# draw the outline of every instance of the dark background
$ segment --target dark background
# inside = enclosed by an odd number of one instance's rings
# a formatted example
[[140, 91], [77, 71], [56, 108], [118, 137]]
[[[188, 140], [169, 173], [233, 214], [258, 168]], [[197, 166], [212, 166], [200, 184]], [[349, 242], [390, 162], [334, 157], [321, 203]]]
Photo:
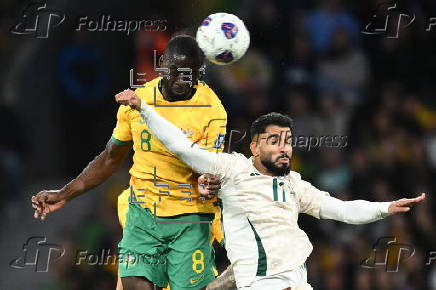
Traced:
[[[34, 220], [29, 196], [43, 189], [59, 188], [78, 174], [105, 146], [115, 125], [117, 105], [113, 99], [114, 94], [129, 87], [130, 68], [149, 72], [146, 78], [151, 80], [153, 48], [161, 52], [172, 33], [182, 31], [193, 32], [207, 15], [218, 12], [233, 13], [243, 19], [251, 34], [251, 45], [243, 59], [230, 66], [207, 65], [205, 79], [221, 99], [229, 115], [228, 133], [231, 129], [244, 131], [259, 114], [275, 111], [287, 113], [296, 120], [294, 135], [317, 136], [347, 136], [347, 147], [341, 148], [295, 149], [292, 162], [293, 170], [301, 172], [304, 179], [344, 200], [363, 199], [374, 201], [388, 201], [427, 192], [428, 199], [409, 213], [392, 217], [372, 225], [354, 226], [300, 216], [300, 224], [314, 244], [314, 251], [308, 260], [308, 280], [315, 289], [436, 289], [436, 264], [426, 265], [428, 252], [436, 249], [434, 200], [436, 157], [436, 105], [434, 76], [436, 68], [435, 45], [436, 30], [425, 32], [427, 17], [436, 16], [436, 5], [431, 1], [397, 1], [397, 10], [391, 11], [388, 31], [379, 35], [368, 35], [361, 32], [370, 20], [379, 26], [387, 14], [379, 9], [376, 20], [370, 19], [380, 1], [348, 1], [330, 0], [288, 1], [49, 1], [46, 8], [65, 12], [65, 22], [51, 30], [48, 39], [12, 34], [9, 29], [22, 20], [22, 13], [29, 2], [4, 0], [0, 4], [0, 178], [1, 240], [0, 289], [115, 289], [116, 267], [75, 265], [77, 250], [84, 249], [91, 253], [100, 253], [102, 248], [115, 251], [121, 234], [116, 215], [116, 197], [128, 184], [128, 163], [104, 184], [72, 202], [43, 222]], [[166, 20], [166, 32], [142, 32], [129, 35], [125, 32], [75, 32], [78, 17], [85, 16], [96, 19], [103, 14], [109, 14], [113, 19]], [[65, 256], [51, 263], [48, 272], [38, 273], [32, 265], [19, 270], [9, 265], [12, 260], [23, 255], [23, 245], [32, 236], [46, 236], [46, 242], [65, 247]], [[371, 255], [373, 245], [380, 237], [395, 236], [397, 243], [410, 245], [416, 250], [409, 260], [401, 259], [398, 273], [387, 272], [382, 265], [376, 269], [361, 268], [360, 263]], [[395, 20], [403, 11], [417, 17], [409, 27], [400, 29], [398, 38], [387, 38], [395, 32]], [[247, 139], [231, 146], [231, 150], [247, 153]], [[217, 264], [222, 269], [226, 263], [224, 250], [217, 249]]]

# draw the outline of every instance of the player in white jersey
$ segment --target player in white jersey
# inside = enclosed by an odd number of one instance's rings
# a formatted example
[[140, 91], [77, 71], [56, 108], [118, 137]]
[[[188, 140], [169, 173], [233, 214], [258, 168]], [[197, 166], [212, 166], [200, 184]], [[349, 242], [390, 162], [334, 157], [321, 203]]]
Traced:
[[199, 173], [212, 173], [222, 180], [222, 189], [219, 194], [222, 204], [223, 225], [225, 237], [225, 246], [232, 265], [237, 288], [254, 290], [261, 289], [312, 289], [308, 283], [305, 262], [312, 250], [312, 245], [304, 231], [300, 229], [297, 223], [299, 213], [306, 213], [317, 218], [336, 220], [352, 224], [361, 224], [373, 222], [392, 214], [409, 211], [412, 205], [425, 199], [425, 194], [413, 199], [403, 199], [392, 202], [371, 202], [362, 200], [342, 201], [330, 196], [327, 192], [321, 191], [302, 179], [299, 174], [290, 170], [290, 162], [292, 154], [291, 138], [292, 120], [287, 116], [277, 113], [272, 113], [259, 117], [252, 125], [251, 132], [252, 140], [250, 147], [253, 157], [247, 158], [241, 154], [211, 153], [190, 142], [179, 129], [163, 118], [147, 104], [143, 103], [134, 95], [125, 94], [116, 96], [118, 102], [140, 110], [144, 120], [155, 135], [170, 151]]

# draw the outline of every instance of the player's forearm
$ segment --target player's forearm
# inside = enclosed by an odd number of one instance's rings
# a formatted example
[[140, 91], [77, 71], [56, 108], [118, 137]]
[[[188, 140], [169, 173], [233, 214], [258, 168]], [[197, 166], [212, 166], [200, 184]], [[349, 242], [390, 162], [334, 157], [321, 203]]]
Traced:
[[328, 196], [324, 196], [321, 201], [320, 216], [323, 219], [331, 219], [350, 224], [364, 224], [373, 222], [384, 218], [389, 215], [388, 210], [390, 202], [371, 202], [363, 200], [344, 201]]
[[206, 151], [195, 145], [183, 134], [181, 130], [176, 127], [164, 118], [159, 115], [156, 111], [146, 104], [144, 102], [141, 107], [141, 114], [144, 120], [155, 136], [164, 144], [166, 148], [178, 157], [195, 171], [199, 173], [207, 173], [211, 170], [214, 160], [216, 154]]

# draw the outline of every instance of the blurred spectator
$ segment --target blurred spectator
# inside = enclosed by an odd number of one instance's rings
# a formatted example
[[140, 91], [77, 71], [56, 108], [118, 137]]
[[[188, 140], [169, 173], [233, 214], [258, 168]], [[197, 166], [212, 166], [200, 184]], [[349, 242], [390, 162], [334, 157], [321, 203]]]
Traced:
[[309, 42], [308, 38], [303, 34], [297, 34], [296, 36], [290, 38], [291, 45], [290, 58], [287, 65], [284, 78], [289, 85], [294, 86], [309, 86], [314, 78], [314, 72], [316, 63], [316, 59]]
[[348, 187], [350, 180], [350, 171], [348, 167], [343, 162], [342, 157], [340, 152], [336, 149], [328, 149], [322, 150], [322, 160], [321, 167], [317, 179], [317, 185], [324, 190], [331, 192], [338, 192]]
[[359, 37], [359, 26], [356, 20], [351, 13], [342, 7], [340, 0], [322, 0], [321, 7], [309, 13], [307, 17], [307, 24], [306, 22], [307, 31], [311, 40], [313, 47], [317, 53], [322, 54], [326, 53], [331, 48], [332, 44], [334, 32], [339, 28], [346, 32], [353, 45], [356, 45]]
[[330, 48], [324, 57], [320, 60], [318, 68], [319, 90], [323, 91], [327, 90], [332, 91], [339, 95], [342, 101], [348, 106], [352, 106], [361, 101], [364, 96], [363, 91], [368, 80], [369, 72], [369, 67], [367, 59], [364, 53], [351, 44], [350, 36], [344, 28], [339, 28], [332, 32], [332, 43]]

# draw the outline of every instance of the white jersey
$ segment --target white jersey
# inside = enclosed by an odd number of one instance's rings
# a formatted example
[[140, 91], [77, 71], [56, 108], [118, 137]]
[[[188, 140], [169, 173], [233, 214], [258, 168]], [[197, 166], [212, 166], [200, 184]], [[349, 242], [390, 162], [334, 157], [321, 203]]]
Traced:
[[252, 283], [257, 276], [269, 276], [295, 269], [304, 264], [313, 249], [312, 245], [304, 231], [300, 229], [297, 222], [299, 213], [307, 213], [319, 219], [320, 201], [322, 196], [329, 194], [319, 190], [306, 181], [301, 180], [300, 174], [291, 171], [289, 175], [273, 177], [260, 174], [254, 166], [253, 161], [238, 153], [232, 154], [220, 154], [211, 173], [220, 176], [222, 180], [222, 189], [219, 194], [222, 204], [223, 225], [225, 237], [225, 243], [228, 257], [232, 264], [238, 288], [248, 286]]
[[[390, 202], [371, 202], [359, 200], [345, 202], [329, 196], [327, 192], [320, 191], [306, 181], [301, 180], [301, 176], [295, 172], [291, 172], [287, 176], [273, 177], [260, 174], [255, 168], [252, 161], [241, 154], [212, 153], [192, 144], [179, 129], [163, 118], [148, 105], [141, 103], [141, 116], [158, 139], [172, 152], [198, 173], [211, 173], [221, 177], [223, 189], [219, 195], [223, 205], [223, 225], [228, 256], [232, 264], [238, 288], [245, 287], [265, 276], [287, 276], [283, 280], [295, 280], [296, 269], [303, 265], [313, 248], [307, 236], [299, 227], [297, 222], [299, 213], [306, 213], [318, 218], [332, 219], [354, 224], [369, 223], [383, 218], [389, 215]], [[283, 274], [291, 272], [295, 272], [291, 275]]]

